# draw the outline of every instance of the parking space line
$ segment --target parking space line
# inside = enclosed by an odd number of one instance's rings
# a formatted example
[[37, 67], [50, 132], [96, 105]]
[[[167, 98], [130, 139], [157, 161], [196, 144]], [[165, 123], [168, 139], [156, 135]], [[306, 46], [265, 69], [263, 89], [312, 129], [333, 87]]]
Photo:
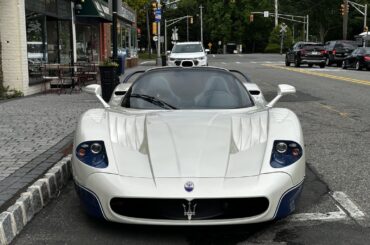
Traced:
[[289, 217], [288, 218], [289, 221], [297, 222], [298, 221], [336, 221], [346, 219], [348, 218], [347, 214], [342, 210], [338, 207], [338, 210], [340, 210], [335, 212], [321, 213], [302, 213], [294, 214]]
[[276, 65], [264, 64], [263, 66], [269, 67], [273, 68], [286, 70], [296, 72], [310, 75], [322, 77], [349, 82], [359, 84], [366, 85], [370, 86], [370, 81], [366, 80], [353, 79], [353, 78], [339, 76], [323, 73], [316, 72], [312, 71], [294, 68], [284, 67]]
[[365, 218], [365, 214], [358, 208], [356, 204], [353, 203], [347, 195], [343, 192], [336, 191], [329, 194], [348, 212], [348, 213], [352, 218], [358, 221], [362, 220]]

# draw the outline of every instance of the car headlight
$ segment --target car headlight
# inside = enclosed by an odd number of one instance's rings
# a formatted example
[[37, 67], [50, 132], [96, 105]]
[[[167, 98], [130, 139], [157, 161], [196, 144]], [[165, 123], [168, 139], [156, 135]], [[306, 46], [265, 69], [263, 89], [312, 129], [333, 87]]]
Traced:
[[203, 56], [198, 58], [200, 60], [204, 60], [206, 58]]
[[76, 157], [82, 162], [90, 166], [97, 168], [106, 168], [108, 165], [108, 158], [106, 153], [105, 146], [103, 141], [88, 141], [82, 143], [77, 146], [76, 151]]
[[292, 141], [274, 141], [271, 157], [270, 164], [273, 168], [282, 168], [291, 165], [302, 157], [303, 151], [302, 147], [297, 143]]

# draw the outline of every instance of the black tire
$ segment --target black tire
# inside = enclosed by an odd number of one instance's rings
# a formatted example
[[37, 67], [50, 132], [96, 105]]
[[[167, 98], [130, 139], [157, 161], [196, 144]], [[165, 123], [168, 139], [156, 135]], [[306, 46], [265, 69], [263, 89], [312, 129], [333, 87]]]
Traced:
[[287, 61], [287, 58], [285, 61], [285, 65], [288, 66], [290, 66], [291, 63]]
[[342, 69], [347, 69], [346, 61], [343, 61], [342, 64]]
[[321, 68], [325, 68], [325, 63], [321, 64], [318, 66]]
[[355, 69], [361, 71], [359, 70], [363, 70], [362, 69], [361, 65], [359, 61], [357, 61], [355, 65]]
[[342, 67], [343, 61], [340, 61], [336, 63], [337, 65], [337, 67]]
[[308, 67], [312, 68], [313, 66], [313, 64], [308, 64]]
[[300, 63], [297, 58], [295, 58], [294, 63], [295, 67], [300, 67]]

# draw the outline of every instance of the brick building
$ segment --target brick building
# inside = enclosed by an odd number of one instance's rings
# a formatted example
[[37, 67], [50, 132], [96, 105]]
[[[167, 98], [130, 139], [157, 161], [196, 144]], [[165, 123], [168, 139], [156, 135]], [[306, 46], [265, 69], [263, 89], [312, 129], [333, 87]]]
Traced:
[[[73, 64], [77, 62], [83, 62], [98, 63], [102, 60], [111, 56], [112, 0], [12, 0], [10, 1], [0, 1], [0, 78], [5, 86], [19, 90], [28, 95], [40, 92], [45, 85], [39, 68], [45, 63], [60, 64]], [[136, 56], [136, 14], [127, 6], [123, 6], [120, 0], [118, 14], [123, 24], [117, 27], [120, 34], [118, 38], [119, 50], [132, 56]]]

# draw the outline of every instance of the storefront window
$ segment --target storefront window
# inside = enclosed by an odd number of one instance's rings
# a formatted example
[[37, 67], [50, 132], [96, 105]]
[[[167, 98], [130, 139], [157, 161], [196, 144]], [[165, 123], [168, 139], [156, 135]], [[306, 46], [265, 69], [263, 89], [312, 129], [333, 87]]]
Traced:
[[91, 62], [98, 63], [99, 61], [100, 34], [99, 27], [99, 25], [89, 25], [79, 24], [77, 25], [76, 26], [76, 31], [77, 35], [76, 39], [77, 59], [77, 61], [82, 62]]
[[42, 77], [40, 68], [41, 64], [47, 61], [46, 45], [45, 40], [45, 16], [34, 12], [27, 11], [26, 16], [26, 21], [27, 43], [27, 47], [28, 67], [30, 79], [30, 83], [34, 83], [40, 81]]
[[60, 50], [60, 63], [63, 64], [70, 64], [71, 62], [72, 55], [71, 38], [71, 22], [69, 21], [60, 21], [60, 25], [59, 29], [60, 35], [59, 33], [59, 38], [60, 44], [59, 42]]

